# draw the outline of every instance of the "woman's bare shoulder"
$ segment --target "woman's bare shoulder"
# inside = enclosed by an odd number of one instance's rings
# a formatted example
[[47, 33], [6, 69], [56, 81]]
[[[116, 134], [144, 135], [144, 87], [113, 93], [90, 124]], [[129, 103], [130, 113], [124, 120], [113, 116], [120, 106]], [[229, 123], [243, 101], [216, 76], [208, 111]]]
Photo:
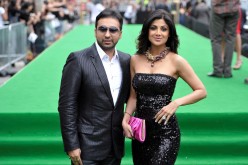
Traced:
[[183, 63], [187, 61], [181, 56], [175, 53], [170, 53], [169, 56], [168, 56], [171, 61], [176, 64], [181, 63]]
[[139, 60], [143, 58], [142, 55], [138, 54], [135, 54], [131, 56], [131, 58], [134, 62], [135, 61]]

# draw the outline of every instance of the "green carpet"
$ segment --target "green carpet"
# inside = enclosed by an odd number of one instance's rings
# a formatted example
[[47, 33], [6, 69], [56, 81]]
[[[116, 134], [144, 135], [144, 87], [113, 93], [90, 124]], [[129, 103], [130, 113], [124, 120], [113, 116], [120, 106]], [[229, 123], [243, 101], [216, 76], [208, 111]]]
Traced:
[[[70, 52], [88, 47], [95, 41], [93, 26], [78, 26], [70, 32], [66, 34], [63, 38], [52, 45], [22, 70], [10, 79], [7, 83], [0, 87], [0, 164], [7, 165], [13, 164], [18, 165], [42, 165], [69, 164], [69, 160], [63, 151], [62, 141], [60, 131], [58, 114], [57, 109], [59, 88], [62, 70], [64, 64], [67, 57]], [[179, 54], [187, 60], [204, 83], [208, 92], [207, 98], [196, 104], [180, 107], [177, 112], [182, 134], [181, 146], [176, 165], [248, 165], [248, 107], [247, 99], [248, 93], [248, 86], [243, 83], [244, 79], [247, 75], [248, 62], [247, 58], [243, 58], [243, 65], [241, 69], [237, 71], [233, 71], [233, 78], [229, 79], [222, 79], [210, 78], [206, 76], [207, 72], [212, 71], [212, 58], [210, 40], [195, 33], [182, 26], [177, 25], [178, 32], [180, 41]], [[117, 48], [132, 55], [135, 51], [135, 40], [142, 26], [138, 25], [124, 25], [122, 38], [119, 42]], [[174, 98], [180, 97], [192, 91], [180, 78], [175, 91]], [[122, 165], [132, 165], [131, 151], [130, 146], [130, 140], [126, 138], [126, 154], [122, 161]]]

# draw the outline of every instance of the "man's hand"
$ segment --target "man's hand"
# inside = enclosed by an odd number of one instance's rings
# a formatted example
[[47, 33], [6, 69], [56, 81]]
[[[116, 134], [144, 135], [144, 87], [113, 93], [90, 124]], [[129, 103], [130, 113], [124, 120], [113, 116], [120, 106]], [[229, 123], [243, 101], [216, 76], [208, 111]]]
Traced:
[[80, 149], [76, 149], [72, 151], [67, 152], [69, 153], [68, 154], [70, 158], [74, 165], [83, 165], [80, 155], [81, 155], [81, 150]]

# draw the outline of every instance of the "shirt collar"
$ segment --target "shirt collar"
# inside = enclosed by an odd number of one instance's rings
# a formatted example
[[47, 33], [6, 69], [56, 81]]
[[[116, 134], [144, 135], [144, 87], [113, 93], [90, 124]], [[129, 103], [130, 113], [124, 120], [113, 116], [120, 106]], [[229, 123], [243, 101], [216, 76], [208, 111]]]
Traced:
[[[99, 55], [101, 60], [104, 60], [102, 59], [106, 56], [108, 56], [102, 49], [97, 42], [97, 40], [95, 43], [97, 51]], [[119, 58], [119, 56], [117, 51], [115, 47], [115, 51], [113, 59], [114, 58], [120, 59]]]

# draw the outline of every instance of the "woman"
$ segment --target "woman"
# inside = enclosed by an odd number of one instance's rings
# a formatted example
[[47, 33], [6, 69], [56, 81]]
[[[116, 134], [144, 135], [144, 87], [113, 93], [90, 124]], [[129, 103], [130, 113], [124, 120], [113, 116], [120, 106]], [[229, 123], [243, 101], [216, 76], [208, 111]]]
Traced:
[[236, 46], [236, 54], [237, 54], [235, 66], [234, 64], [233, 68], [235, 70], [237, 70], [241, 68], [242, 64], [241, 54], [242, 44], [241, 34], [242, 18], [242, 10], [243, 9], [239, 8], [239, 16], [237, 25], [236, 30], [236, 41], [235, 39], [236, 43], [235, 42]]
[[[171, 165], [175, 163], [180, 144], [180, 132], [175, 113], [179, 106], [181, 106], [194, 103], [206, 97], [206, 89], [191, 67], [186, 60], [177, 54], [177, 50], [179, 42], [175, 26], [169, 13], [163, 10], [156, 10], [150, 14], [144, 23], [140, 35], [138, 36], [137, 49], [136, 54], [132, 56], [130, 66], [132, 82], [132, 89], [128, 100], [124, 117], [122, 123], [125, 136], [133, 139], [131, 127], [128, 123], [131, 115], [135, 112], [135, 116], [146, 120], [146, 138], [144, 143], [141, 143], [136, 140], [132, 140], [132, 152], [134, 165]], [[181, 78], [192, 88], [193, 92], [183, 97], [171, 101], [178, 77]]]

